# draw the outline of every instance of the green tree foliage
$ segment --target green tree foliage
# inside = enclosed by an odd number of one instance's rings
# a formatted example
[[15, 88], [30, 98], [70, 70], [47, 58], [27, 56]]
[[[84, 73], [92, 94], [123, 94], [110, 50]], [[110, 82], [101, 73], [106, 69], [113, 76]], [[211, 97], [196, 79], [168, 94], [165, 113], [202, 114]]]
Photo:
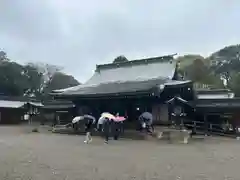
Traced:
[[78, 81], [73, 78], [73, 77], [60, 72], [60, 68], [56, 66], [47, 64], [36, 64], [30, 63], [26, 65], [21, 65], [17, 63], [10, 61], [7, 56], [5, 52], [0, 51], [0, 94], [8, 95], [13, 96], [26, 96], [40, 98], [44, 98], [47, 92], [52, 89], [65, 88], [72, 86], [79, 85]]
[[239, 97], [240, 95], [240, 73], [235, 73], [237, 74], [234, 74], [229, 82], [229, 86], [233, 91], [235, 94], [235, 96]]
[[[214, 53], [210, 56], [211, 59], [219, 57], [225, 57], [225, 60], [229, 60], [228, 59], [236, 56], [237, 53], [238, 55], [240, 48], [240, 44], [236, 44], [238, 45], [233, 45], [225, 47]], [[219, 60], [221, 60], [220, 58]]]
[[8, 60], [6, 52], [0, 50], [0, 62], [5, 61], [7, 61]]
[[113, 62], [114, 63], [116, 63], [127, 62], [128, 60], [125, 56], [121, 55], [121, 56], [116, 57]]
[[194, 81], [199, 82], [203, 81], [206, 75], [209, 74], [208, 69], [208, 68], [201, 59], [198, 59], [194, 60], [192, 64], [186, 69], [187, 75], [190, 79]]
[[24, 70], [22, 66], [16, 63], [12, 62], [1, 62], [0, 67], [0, 93], [11, 95], [19, 96], [23, 95], [25, 91], [27, 88], [27, 82], [25, 77], [23, 74], [23, 72]]
[[35, 92], [36, 96], [41, 96], [41, 98], [45, 98], [44, 99], [48, 97], [48, 93], [55, 89], [61, 89], [70, 87], [75, 86], [80, 84], [74, 77], [61, 72], [62, 68], [54, 65], [48, 64], [38, 63], [36, 64], [32, 63], [31, 63], [27, 65], [29, 66], [29, 67], [37, 70], [38, 73], [33, 73], [31, 77], [34, 79], [36, 79], [36, 84], [33, 83], [32, 86], [33, 84], [35, 88]]
[[[179, 71], [185, 78], [185, 79], [189, 79], [199, 84], [203, 84], [208, 85], [215, 88], [223, 88], [224, 86], [222, 80], [221, 80], [219, 75], [216, 75], [214, 74], [209, 66], [208, 60], [201, 58], [202, 59], [198, 58], [200, 59], [191, 60], [192, 63], [188, 63], [190, 64], [184, 67], [183, 69], [181, 65], [180, 65], [181, 67]], [[206, 61], [207, 63], [205, 63]]]
[[209, 58], [212, 62], [215, 62], [212, 65], [212, 69], [215, 73], [216, 74], [220, 75], [226, 81], [227, 85], [228, 85], [232, 77], [236, 75], [234, 74], [237, 73], [240, 71], [240, 45], [235, 45], [233, 46], [229, 46], [222, 49], [212, 54]]
[[183, 69], [189, 66], [197, 59], [205, 60], [203, 59], [205, 58], [200, 55], [190, 54], [187, 55], [181, 56], [180, 56], [175, 60], [179, 62], [180, 62], [180, 69], [183, 70], [185, 70]]
[[76, 86], [80, 84], [73, 76], [64, 74], [65, 73], [60, 72], [56, 72], [52, 77], [51, 79], [46, 86], [44, 90], [44, 94], [46, 94], [46, 95], [52, 91], [53, 90], [66, 88]]
[[187, 55], [177, 57], [176, 61], [179, 62], [178, 71], [178, 73], [186, 79], [191, 79], [192, 81], [193, 77], [191, 76], [194, 76], [194, 72], [190, 72], [191, 70], [191, 68], [196, 60], [202, 60], [206, 66], [205, 61], [204, 57], [203, 57], [199, 55], [191, 54], [189, 54]]
[[5, 61], [0, 64], [0, 93], [7, 95], [16, 96], [32, 96], [37, 97], [41, 94], [41, 90], [39, 88], [39, 84], [41, 84], [42, 80], [42, 74], [37, 71], [38, 70], [28, 65], [24, 66], [23, 66], [14, 62], [9, 61]]
[[28, 66], [34, 69], [36, 69], [39, 74], [41, 74], [41, 82], [39, 79], [39, 89], [41, 93], [47, 86], [48, 86], [52, 79], [55, 73], [59, 72], [63, 69], [62, 68], [54, 65], [41, 63], [28, 63]]
[[27, 96], [41, 97], [42, 95], [42, 86], [40, 86], [44, 83], [43, 78], [43, 73], [39, 72], [38, 69], [28, 64], [28, 65], [23, 66], [24, 68], [24, 74], [27, 79], [28, 85], [28, 89], [26, 90], [24, 95]]

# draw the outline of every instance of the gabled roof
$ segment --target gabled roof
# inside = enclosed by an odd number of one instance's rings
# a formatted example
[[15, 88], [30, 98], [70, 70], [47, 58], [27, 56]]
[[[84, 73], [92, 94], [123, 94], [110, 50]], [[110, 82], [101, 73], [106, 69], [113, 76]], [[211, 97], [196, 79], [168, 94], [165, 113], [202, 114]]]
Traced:
[[176, 96], [171, 99], [165, 102], [169, 104], [176, 102], [174, 101], [178, 101], [184, 103], [188, 103], [188, 101], [185, 101], [187, 100], [180, 98], [182, 97]]
[[41, 102], [34, 99], [26, 98], [28, 97], [22, 97], [18, 96], [20, 97], [10, 96], [2, 96], [4, 95], [0, 96], [0, 107], [9, 108], [18, 108], [24, 106], [25, 104], [29, 104], [36, 107], [41, 107], [44, 105]]
[[25, 104], [25, 102], [19, 101], [14, 101], [4, 100], [0, 100], [0, 108], [20, 108], [24, 106]]
[[175, 73], [176, 67], [176, 63], [173, 59], [173, 56], [165, 56], [145, 59], [129, 61], [128, 62], [105, 64], [101, 65], [97, 65], [94, 75], [84, 84], [70, 88], [52, 91], [55, 93], [62, 95], [74, 95], [85, 96], [113, 94], [126, 94], [140, 92], [144, 92], [148, 91], [157, 86], [162, 85], [166, 83], [174, 84], [173, 80]]

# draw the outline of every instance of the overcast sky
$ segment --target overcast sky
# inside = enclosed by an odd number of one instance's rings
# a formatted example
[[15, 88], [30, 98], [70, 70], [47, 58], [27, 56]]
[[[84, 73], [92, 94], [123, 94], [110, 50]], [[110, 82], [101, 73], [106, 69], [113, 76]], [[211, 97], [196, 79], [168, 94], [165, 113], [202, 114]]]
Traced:
[[79, 81], [83, 82], [91, 76], [97, 64], [106, 63], [111, 62], [117, 55], [124, 55], [129, 59], [157, 56], [168, 54], [177, 53], [181, 55], [189, 53], [201, 54], [205, 56], [227, 45], [240, 43], [240, 0], [120, 0], [14, 0], [0, 0], [0, 49], [5, 50], [10, 58], [21, 63], [32, 62], [45, 62], [62, 66], [66, 72], [75, 76]]

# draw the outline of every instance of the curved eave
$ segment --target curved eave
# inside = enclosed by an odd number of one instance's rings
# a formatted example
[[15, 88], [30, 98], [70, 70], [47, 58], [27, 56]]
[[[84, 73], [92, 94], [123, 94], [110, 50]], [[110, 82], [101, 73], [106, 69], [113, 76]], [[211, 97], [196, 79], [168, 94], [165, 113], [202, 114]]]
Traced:
[[115, 93], [101, 94], [69, 94], [55, 94], [53, 95], [57, 98], [82, 98], [86, 99], [93, 98], [107, 98], [105, 97], [114, 98], [131, 97], [141, 96], [148, 97], [156, 97], [160, 95], [158, 94], [157, 94], [155, 90], [151, 89], [151, 90], [140, 91], [128, 92]]
[[122, 97], [132, 97], [136, 96], [155, 97], [160, 97], [161, 93], [164, 91], [165, 87], [177, 87], [186, 86], [188, 83], [189, 85], [193, 82], [189, 81], [169, 81], [169, 82], [158, 85], [155, 85], [151, 88], [144, 89], [140, 90], [132, 90], [120, 92], [111, 92], [107, 93], [103, 92], [99, 93], [85, 93], [85, 94], [80, 91], [79, 93], [75, 92], [71, 93], [51, 93], [52, 96], [59, 98], [94, 98], [109, 97], [113, 98]]

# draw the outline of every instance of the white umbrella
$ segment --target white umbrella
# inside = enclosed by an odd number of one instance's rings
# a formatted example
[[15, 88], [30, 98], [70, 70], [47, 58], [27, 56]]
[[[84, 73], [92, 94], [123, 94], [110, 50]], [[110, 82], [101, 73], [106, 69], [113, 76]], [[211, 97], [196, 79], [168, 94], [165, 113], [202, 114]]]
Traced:
[[105, 112], [101, 114], [101, 116], [106, 118], [114, 120], [115, 118], [115, 116], [107, 112]]
[[72, 123], [76, 123], [82, 120], [84, 120], [84, 116], [78, 116], [74, 117], [74, 119], [72, 121]]
[[107, 119], [106, 117], [102, 116], [101, 116], [98, 121], [98, 125], [100, 125], [104, 123]]
[[94, 122], [91, 122], [94, 124], [96, 121], [95, 117], [94, 117], [91, 115], [85, 114], [87, 115], [82, 116], [85, 118], [90, 119]]

